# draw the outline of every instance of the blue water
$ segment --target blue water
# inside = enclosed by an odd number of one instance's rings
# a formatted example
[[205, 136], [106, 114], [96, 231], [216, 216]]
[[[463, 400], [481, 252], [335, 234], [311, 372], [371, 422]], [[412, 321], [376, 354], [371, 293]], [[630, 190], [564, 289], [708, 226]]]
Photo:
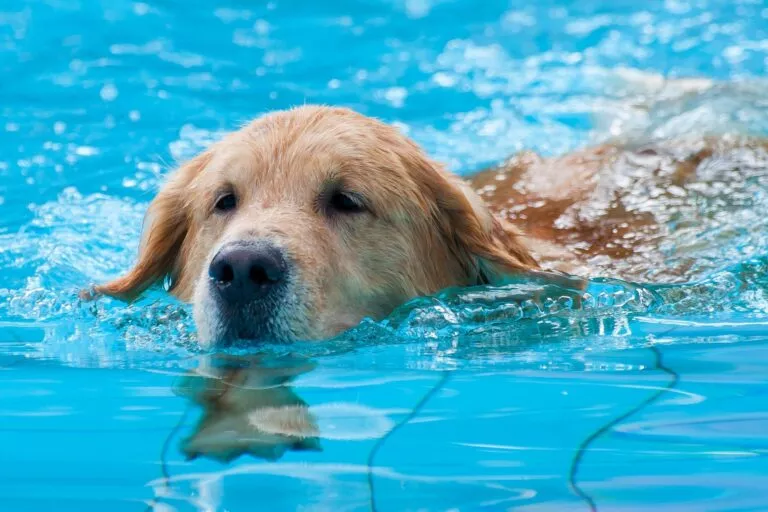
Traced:
[[[525, 148], [555, 156], [611, 134], [637, 133], [652, 137], [714, 131], [768, 135], [768, 98], [763, 80], [768, 63], [768, 8], [762, 0], [536, 1], [409, 0], [244, 2], [84, 0], [24, 0], [0, 6], [0, 409], [0, 509], [9, 511], [484, 510], [768, 510], [768, 220], [768, 190], [756, 180], [751, 206], [723, 217], [689, 246], [707, 264], [686, 283], [655, 285], [596, 280], [581, 311], [560, 299], [538, 304], [525, 298], [535, 283], [514, 283], [497, 290], [451, 291], [406, 305], [381, 324], [367, 323], [329, 343], [263, 348], [258, 362], [251, 353], [232, 355], [246, 380], [227, 387], [220, 362], [196, 350], [189, 310], [158, 291], [130, 307], [114, 302], [78, 303], [78, 288], [120, 274], [134, 258], [144, 209], [169, 167], [263, 111], [309, 102], [344, 104], [399, 125], [436, 157], [465, 175]], [[684, 102], [666, 102], [645, 83], [629, 83], [616, 77], [618, 67], [669, 76], [711, 78], [723, 84]], [[298, 437], [263, 430], [282, 407], [315, 422]], [[228, 409], [215, 400], [223, 392], [240, 393], [244, 410]], [[199, 423], [204, 410], [222, 423]], [[643, 115], [629, 106], [648, 103]]]

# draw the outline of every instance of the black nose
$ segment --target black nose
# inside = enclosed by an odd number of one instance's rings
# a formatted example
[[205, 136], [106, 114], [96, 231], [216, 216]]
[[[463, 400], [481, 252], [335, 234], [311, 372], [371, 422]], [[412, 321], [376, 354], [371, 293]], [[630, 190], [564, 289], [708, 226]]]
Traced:
[[235, 303], [246, 303], [266, 297], [279, 284], [283, 282], [286, 276], [287, 266], [283, 251], [269, 243], [246, 244], [238, 243], [231, 243], [222, 247], [213, 259], [209, 267], [209, 276], [218, 290], [220, 295], [225, 301]]

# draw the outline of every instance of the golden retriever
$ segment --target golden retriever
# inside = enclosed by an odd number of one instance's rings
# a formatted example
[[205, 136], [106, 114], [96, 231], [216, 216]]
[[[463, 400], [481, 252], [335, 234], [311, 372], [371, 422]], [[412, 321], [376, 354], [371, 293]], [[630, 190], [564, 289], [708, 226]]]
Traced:
[[[95, 287], [96, 292], [131, 301], [156, 282], [169, 277], [171, 293], [193, 304], [199, 339], [205, 345], [228, 343], [239, 339], [304, 340], [328, 338], [359, 323], [365, 317], [381, 319], [406, 300], [448, 288], [495, 283], [508, 274], [539, 274], [554, 269], [585, 275], [600, 273], [632, 278], [642, 274], [642, 263], [629, 269], [615, 263], [651, 252], [659, 241], [663, 198], [679, 194], [696, 178], [696, 170], [706, 159], [737, 161], [740, 155], [765, 155], [764, 143], [716, 138], [702, 138], [636, 147], [610, 143], [552, 160], [523, 152], [500, 167], [480, 172], [467, 182], [448, 172], [395, 127], [343, 108], [307, 106], [267, 114], [212, 145], [209, 149], [181, 165], [150, 204], [137, 263], [125, 276]], [[652, 203], [640, 201], [649, 187], [655, 190]]]

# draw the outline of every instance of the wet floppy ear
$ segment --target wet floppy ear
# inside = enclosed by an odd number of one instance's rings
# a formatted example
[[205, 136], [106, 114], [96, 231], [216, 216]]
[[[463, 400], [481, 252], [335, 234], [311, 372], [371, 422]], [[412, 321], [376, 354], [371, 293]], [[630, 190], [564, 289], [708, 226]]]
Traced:
[[487, 284], [497, 281], [505, 275], [531, 271], [539, 267], [522, 240], [522, 235], [514, 226], [492, 215], [483, 201], [466, 182], [442, 169], [438, 164], [424, 159], [417, 164], [417, 179], [428, 192], [434, 202], [433, 214], [434, 220], [440, 233], [461, 263], [473, 284]]
[[493, 215], [478, 194], [462, 179], [436, 167], [439, 178], [435, 180], [436, 185], [437, 213], [442, 220], [441, 228], [449, 240], [453, 240], [457, 256], [463, 258], [463, 266], [467, 269], [472, 285], [501, 284], [505, 277], [523, 274], [540, 282], [574, 290], [583, 290], [587, 284], [587, 280], [554, 271], [541, 269], [524, 241], [522, 232], [510, 223]]
[[[189, 218], [186, 205], [189, 185], [210, 159], [208, 153], [203, 153], [180, 167], [163, 187], [151, 203], [144, 220], [144, 227], [137, 261], [127, 274], [107, 283], [95, 286], [93, 290], [97, 295], [103, 294], [127, 301], [132, 301], [148, 288], [165, 277], [174, 273], [179, 253], [189, 228]], [[80, 295], [84, 298], [93, 298], [86, 293]]]
[[460, 178], [448, 175], [444, 177], [445, 182], [438, 192], [438, 209], [448, 225], [443, 228], [448, 230], [461, 252], [471, 259], [465, 264], [474, 267], [475, 284], [489, 284], [497, 281], [505, 275], [525, 273], [539, 267], [524, 243], [521, 232], [509, 223], [494, 216], [479, 196]]

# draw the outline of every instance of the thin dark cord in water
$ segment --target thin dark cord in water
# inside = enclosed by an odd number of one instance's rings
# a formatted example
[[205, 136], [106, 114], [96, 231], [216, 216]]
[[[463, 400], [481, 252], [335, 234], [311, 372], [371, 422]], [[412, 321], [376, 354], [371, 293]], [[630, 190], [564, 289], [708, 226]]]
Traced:
[[593, 497], [591, 496], [579, 486], [577, 479], [580, 466], [585, 455], [590, 446], [599, 438], [610, 431], [616, 426], [660, 398], [666, 392], [675, 388], [679, 382], [680, 378], [678, 374], [670, 368], [664, 365], [662, 355], [658, 348], [654, 346], [649, 348], [655, 354], [655, 361], [654, 368], [664, 372], [672, 377], [665, 388], [659, 390], [625, 413], [617, 417], [594, 432], [584, 440], [581, 443], [571, 464], [568, 482], [571, 489], [578, 497], [582, 499], [589, 508], [590, 512], [597, 512], [597, 505]]
[[[188, 415], [191, 409], [191, 404], [187, 404], [177, 423], [168, 434], [162, 446], [160, 454], [160, 463], [163, 482], [163, 486], [167, 491], [169, 488], [170, 474], [168, 470], [167, 461], [167, 454], [173, 439], [179, 431], [185, 422]], [[154, 499], [149, 502], [145, 511], [150, 512], [154, 511], [155, 507], [158, 503], [158, 499]]]
[[367, 476], [370, 499], [370, 508], [371, 512], [377, 512], [375, 496], [374, 479], [373, 470], [375, 457], [380, 449], [393, 434], [412, 420], [435, 394], [443, 388], [448, 381], [451, 375], [452, 371], [443, 371], [441, 377], [438, 381], [420, 400], [406, 417], [398, 423], [377, 441], [370, 451], [367, 461]]

